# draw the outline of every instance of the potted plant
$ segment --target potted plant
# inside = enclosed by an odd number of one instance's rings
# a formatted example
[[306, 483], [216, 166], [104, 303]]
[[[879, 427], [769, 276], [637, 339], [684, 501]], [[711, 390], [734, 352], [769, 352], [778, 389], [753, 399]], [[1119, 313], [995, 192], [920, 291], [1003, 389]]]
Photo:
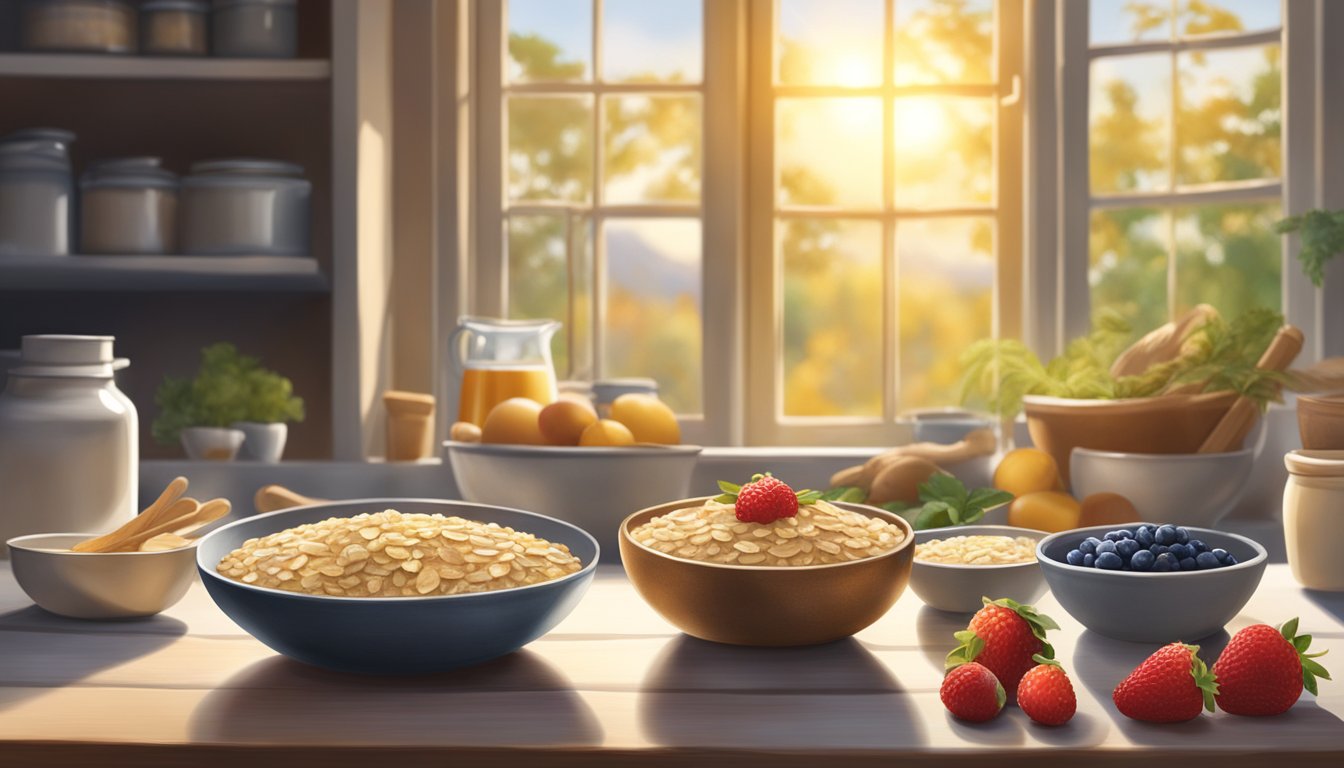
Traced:
[[1302, 245], [1298, 255], [1305, 274], [1317, 288], [1323, 285], [1325, 265], [1337, 254], [1344, 250], [1344, 211], [1330, 211], [1315, 209], [1300, 215], [1284, 218], [1276, 223], [1275, 229], [1279, 234], [1299, 233]]
[[262, 367], [257, 358], [240, 354], [231, 343], [219, 343], [203, 349], [200, 367], [193, 379], [166, 378], [155, 396], [161, 412], [153, 424], [153, 436], [161, 442], [170, 443], [180, 441], [190, 459], [231, 460], [243, 446], [248, 457], [275, 463], [282, 454], [287, 431], [286, 422], [303, 420], [303, 401], [293, 395], [290, 380]]

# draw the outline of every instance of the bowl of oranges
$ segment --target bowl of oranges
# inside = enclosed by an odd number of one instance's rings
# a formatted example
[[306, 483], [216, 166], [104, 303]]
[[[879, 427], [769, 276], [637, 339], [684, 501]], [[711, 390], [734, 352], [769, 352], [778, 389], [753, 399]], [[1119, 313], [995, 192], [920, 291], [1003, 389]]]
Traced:
[[672, 498], [686, 498], [701, 446], [680, 444], [680, 428], [672, 410], [653, 395], [625, 394], [613, 401], [609, 418], [600, 418], [588, 400], [565, 395], [546, 406], [526, 398], [511, 398], [494, 406], [479, 426], [463, 422], [455, 424], [444, 447], [460, 493], [465, 500], [537, 512], [578, 525], [599, 540], [603, 562], [619, 562], [617, 538], [619, 524], [628, 514]]

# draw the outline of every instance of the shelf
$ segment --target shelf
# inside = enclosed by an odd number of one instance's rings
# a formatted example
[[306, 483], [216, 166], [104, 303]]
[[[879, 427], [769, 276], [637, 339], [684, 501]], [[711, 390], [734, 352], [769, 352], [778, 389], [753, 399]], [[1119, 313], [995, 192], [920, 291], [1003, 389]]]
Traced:
[[323, 81], [331, 79], [330, 61], [319, 59], [235, 59], [200, 57], [159, 57], [83, 54], [0, 53], [0, 76], [71, 78], [172, 80], [240, 80]]
[[212, 291], [327, 292], [330, 288], [315, 259], [302, 257], [260, 256], [99, 256], [0, 258], [0, 290], [91, 291]]

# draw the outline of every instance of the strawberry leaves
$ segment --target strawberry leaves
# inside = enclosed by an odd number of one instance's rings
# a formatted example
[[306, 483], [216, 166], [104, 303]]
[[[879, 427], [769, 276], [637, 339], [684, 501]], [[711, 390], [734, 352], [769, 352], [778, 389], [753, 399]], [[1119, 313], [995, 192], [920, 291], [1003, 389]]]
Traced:
[[1311, 654], [1306, 653], [1313, 637], [1309, 634], [1297, 635], [1299, 618], [1293, 618], [1281, 626], [1279, 630], [1284, 639], [1292, 645], [1297, 652], [1302, 666], [1303, 688], [1313, 695], [1318, 695], [1318, 687], [1317, 678], [1331, 680], [1329, 672], [1315, 659], [1324, 655], [1327, 651]]
[[947, 655], [945, 662], [945, 671], [949, 671], [956, 667], [973, 661], [983, 650], [986, 642], [973, 631], [968, 629], [955, 632], [954, 637], [960, 644]]
[[[719, 480], [717, 484], [722, 493], [711, 500], [715, 502], [725, 504], [735, 503], [744, 486], [725, 481]], [[814, 504], [825, 497], [821, 491], [809, 490], [795, 492], [799, 505], [805, 505]], [[773, 477], [770, 472], [754, 474], [747, 485], [761, 480], [767, 477]]]
[[1059, 625], [1049, 616], [1039, 613], [1034, 606], [1020, 603], [1009, 598], [1002, 598], [994, 601], [987, 597], [982, 597], [982, 601], [986, 606], [994, 605], [1010, 609], [1019, 615], [1027, 623], [1035, 637], [1042, 642], [1042, 649], [1039, 655], [1047, 659], [1053, 659], [1055, 654], [1052, 646], [1049, 642], [1046, 635], [1047, 630], [1056, 630], [1060, 629]]
[[1204, 708], [1211, 712], [1215, 712], [1215, 697], [1219, 691], [1218, 683], [1215, 675], [1198, 655], [1199, 646], [1187, 644], [1183, 646], [1191, 652], [1191, 674], [1196, 685], [1202, 693]]

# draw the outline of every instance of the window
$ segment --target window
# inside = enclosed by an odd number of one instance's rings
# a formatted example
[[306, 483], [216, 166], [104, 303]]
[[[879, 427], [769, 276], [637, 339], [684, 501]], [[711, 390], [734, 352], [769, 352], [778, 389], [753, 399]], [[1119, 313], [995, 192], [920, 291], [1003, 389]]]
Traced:
[[973, 341], [1000, 331], [997, 321], [1015, 315], [1020, 243], [1020, 119], [1016, 91], [1021, 30], [1020, 3], [975, 0], [778, 0], [753, 4], [752, 201], [752, 269], [751, 326], [754, 348], [747, 390], [754, 395], [750, 435], [763, 442], [852, 443], [896, 440], [898, 415], [911, 409], [956, 404], [959, 353]]
[[[701, 412], [701, 266], [702, 6], [700, 0], [511, 0], [483, 5], [487, 27], [504, 31], [494, 89], [483, 90], [481, 137], [500, 136], [498, 195], [482, 194], [478, 246], [482, 252], [507, 254], [497, 262], [498, 311], [513, 318], [550, 317], [566, 321], [555, 348], [557, 371], [562, 378], [652, 377], [659, 382], [661, 396], [681, 414]], [[498, 93], [498, 108], [484, 103]], [[482, 158], [492, 155], [483, 142]]]
[[1228, 316], [1252, 306], [1281, 307], [1281, 246], [1272, 224], [1281, 216], [1283, 161], [1282, 36], [1279, 3], [1262, 0], [1091, 0], [1088, 102], [1090, 199], [1088, 246], [1092, 310], [1118, 310], [1140, 333], [1199, 303], [1211, 304]]

